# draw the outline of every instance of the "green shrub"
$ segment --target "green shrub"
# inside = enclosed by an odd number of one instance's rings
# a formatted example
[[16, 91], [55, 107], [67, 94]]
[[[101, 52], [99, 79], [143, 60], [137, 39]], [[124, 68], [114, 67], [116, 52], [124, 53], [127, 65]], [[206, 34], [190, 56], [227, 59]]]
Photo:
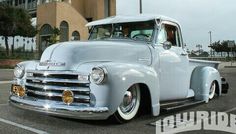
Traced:
[[23, 47], [20, 47], [14, 50], [13, 54], [12, 54], [9, 56], [6, 55], [6, 51], [4, 47], [0, 47], [0, 59], [17, 59], [28, 60], [39, 59], [37, 58], [36, 58], [38, 54], [35, 52], [31, 50], [29, 50], [25, 51]]

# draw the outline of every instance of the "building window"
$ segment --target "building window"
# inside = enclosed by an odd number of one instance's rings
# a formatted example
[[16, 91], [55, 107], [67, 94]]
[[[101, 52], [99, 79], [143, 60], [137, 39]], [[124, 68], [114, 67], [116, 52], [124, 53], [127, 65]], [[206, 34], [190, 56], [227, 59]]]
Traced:
[[105, 17], [109, 17], [110, 15], [110, 0], [104, 0], [104, 15]]
[[13, 1], [11, 0], [9, 0], [5, 2], [9, 5], [13, 5]]
[[67, 22], [66, 21], [62, 21], [60, 25], [60, 42], [63, 42], [68, 41], [69, 31], [69, 26]]
[[40, 35], [40, 41], [39, 46], [40, 52], [42, 52], [50, 45], [49, 40], [53, 33], [53, 29], [52, 28], [49, 24], [46, 24], [41, 27], [39, 35]]
[[72, 34], [72, 40], [80, 40], [80, 35], [78, 31], [74, 31]]
[[15, 6], [18, 6], [18, 1], [15, 1]]
[[51, 26], [49, 24], [45, 24], [41, 27], [40, 32], [40, 36], [52, 35], [53, 34], [53, 30]]

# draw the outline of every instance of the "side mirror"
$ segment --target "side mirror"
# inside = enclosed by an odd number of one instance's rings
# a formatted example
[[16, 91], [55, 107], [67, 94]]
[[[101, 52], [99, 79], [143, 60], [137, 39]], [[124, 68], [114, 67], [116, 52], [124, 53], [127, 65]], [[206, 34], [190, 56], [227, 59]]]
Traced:
[[170, 41], [166, 41], [163, 43], [163, 47], [165, 50], [169, 50], [171, 48], [172, 44]]

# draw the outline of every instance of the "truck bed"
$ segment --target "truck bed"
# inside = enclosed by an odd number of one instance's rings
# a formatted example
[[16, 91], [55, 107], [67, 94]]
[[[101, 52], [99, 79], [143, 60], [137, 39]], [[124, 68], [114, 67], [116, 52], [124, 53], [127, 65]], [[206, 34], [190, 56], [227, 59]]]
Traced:
[[221, 62], [217, 61], [211, 61], [203, 60], [191, 59], [190, 57], [189, 62], [190, 69], [191, 67], [192, 69], [198, 66], [210, 66], [215, 68], [218, 69], [218, 67]]

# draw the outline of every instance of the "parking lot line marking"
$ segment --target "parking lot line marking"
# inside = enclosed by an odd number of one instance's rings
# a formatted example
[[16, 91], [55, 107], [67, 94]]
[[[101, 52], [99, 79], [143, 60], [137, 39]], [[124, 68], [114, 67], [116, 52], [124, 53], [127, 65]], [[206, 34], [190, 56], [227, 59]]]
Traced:
[[228, 113], [236, 110], [236, 107], [232, 108], [223, 112]]
[[20, 124], [7, 120], [0, 118], [0, 122], [1, 122], [11, 125], [24, 129], [38, 134], [49, 134], [47, 132], [40, 130], [30, 127]]
[[4, 106], [9, 104], [7, 103], [3, 104], [0, 104], [0, 106]]
[[12, 83], [12, 81], [0, 81], [0, 84], [7, 84]]

